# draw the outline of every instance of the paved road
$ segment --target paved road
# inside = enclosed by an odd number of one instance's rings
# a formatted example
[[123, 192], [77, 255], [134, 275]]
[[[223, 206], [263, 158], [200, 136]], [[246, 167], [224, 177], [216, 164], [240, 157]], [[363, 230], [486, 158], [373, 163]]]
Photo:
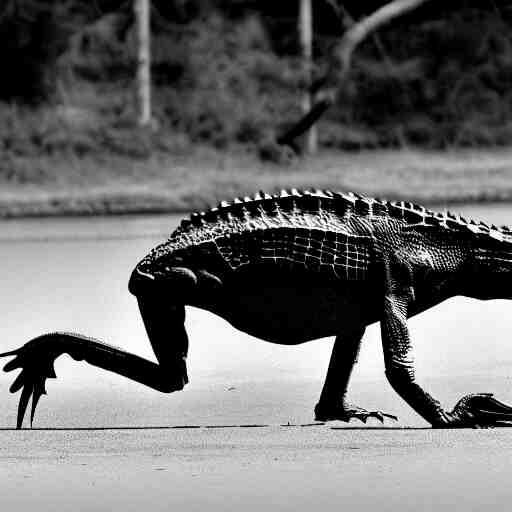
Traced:
[[81, 431], [0, 431], [0, 484], [2, 509], [39, 512], [60, 510], [101, 511], [167, 511], [171, 510], [258, 511], [348, 510], [389, 512], [412, 511], [507, 511], [512, 495], [510, 484], [512, 429], [486, 431], [470, 430], [459, 431], [411, 430], [335, 430], [329, 426], [295, 427], [275, 427]]

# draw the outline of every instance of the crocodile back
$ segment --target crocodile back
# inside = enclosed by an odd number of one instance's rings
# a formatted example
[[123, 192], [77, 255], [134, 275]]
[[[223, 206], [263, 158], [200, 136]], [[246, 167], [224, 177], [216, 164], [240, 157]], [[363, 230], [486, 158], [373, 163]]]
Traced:
[[300, 190], [290, 189], [272, 195], [261, 192], [256, 195], [222, 202], [217, 206], [208, 210], [194, 213], [173, 232], [168, 240], [151, 251], [143, 262], [154, 268], [157, 262], [167, 261], [171, 258], [185, 259], [189, 263], [203, 264], [207, 260], [227, 269], [235, 270], [254, 263], [271, 263], [284, 266], [297, 265], [316, 271], [326, 271], [346, 280], [360, 280], [365, 278], [375, 260], [372, 256], [373, 241], [376, 236], [376, 226], [380, 226], [379, 232], [397, 230], [401, 226], [432, 230], [446, 230], [503, 240], [511, 235], [506, 229], [469, 220], [449, 212], [435, 212], [409, 202], [392, 202], [358, 195], [353, 193], [335, 192], [328, 190]]
[[193, 214], [189, 219], [185, 219], [167, 241], [153, 250], [148, 256], [154, 262], [166, 254], [186, 259], [189, 264], [195, 261], [203, 265], [206, 259], [232, 270], [251, 264], [267, 263], [284, 267], [299, 266], [319, 272], [328, 272], [339, 278], [354, 280], [364, 279], [371, 262], [371, 226], [354, 210], [357, 199], [356, 194], [340, 194], [327, 191], [300, 191], [293, 189], [273, 195], [261, 193], [251, 197], [237, 198], [230, 202], [224, 202], [209, 210]]

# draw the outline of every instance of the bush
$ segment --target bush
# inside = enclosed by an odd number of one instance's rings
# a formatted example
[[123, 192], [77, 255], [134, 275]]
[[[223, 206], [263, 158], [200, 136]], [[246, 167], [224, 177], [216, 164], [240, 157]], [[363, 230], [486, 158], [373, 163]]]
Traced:
[[[386, 29], [381, 35], [382, 47], [392, 49], [386, 56], [376, 51], [371, 40], [364, 45], [356, 60], [350, 83], [336, 108], [331, 113], [331, 119], [379, 134], [380, 145], [418, 144], [437, 148], [452, 145], [482, 145], [512, 143], [504, 135], [503, 125], [508, 124], [512, 114], [509, 89], [512, 82], [512, 38], [509, 22], [498, 13], [479, 10], [465, 10], [450, 14], [447, 18], [436, 21], [427, 20], [413, 26]], [[341, 138], [338, 145], [344, 145]]]
[[180, 70], [165, 83], [160, 78], [156, 93], [156, 103], [158, 111], [165, 122], [186, 132], [193, 141], [208, 141], [219, 147], [224, 147], [232, 142], [257, 143], [271, 131], [277, 129], [289, 110], [296, 110], [294, 90], [297, 78], [290, 68], [289, 62], [272, 54], [267, 37], [257, 17], [250, 17], [234, 22], [228, 22], [217, 14], [213, 14], [208, 18], [191, 23], [187, 28], [187, 38], [159, 37], [156, 65], [161, 66], [159, 55], [164, 54], [166, 59], [172, 61], [172, 69]]
[[59, 3], [31, 0], [22, 1], [12, 0], [6, 0], [0, 13], [0, 53], [2, 64], [2, 79], [0, 83], [0, 99], [10, 101], [14, 100], [34, 105], [49, 99], [55, 91], [55, 85], [56, 65], [58, 56], [65, 47], [65, 42], [69, 33], [65, 24], [61, 23], [62, 8]]
[[[74, 30], [66, 51], [57, 58], [59, 34], [66, 29], [52, 27], [40, 60], [41, 70], [34, 66], [21, 67], [22, 56], [34, 52], [39, 35], [20, 36], [30, 29], [30, 23], [11, 37], [9, 69], [0, 85], [0, 93], [10, 100], [35, 103], [35, 98], [51, 97], [37, 109], [1, 105], [0, 148], [13, 155], [62, 154], [118, 153], [128, 157], [145, 158], [153, 151], [181, 151], [190, 142], [211, 144], [221, 149], [237, 143], [256, 148], [263, 157], [276, 160], [272, 140], [300, 117], [299, 96], [308, 84], [297, 52], [294, 15], [289, 7], [238, 0], [236, 8], [222, 0], [154, 1], [152, 49], [153, 109], [158, 131], [139, 130], [135, 124], [133, 95], [135, 64], [135, 41], [130, 7], [117, 0], [97, 0], [106, 13], [94, 19], [90, 2], [74, 0], [83, 24]], [[512, 42], [511, 21], [498, 12], [466, 8], [435, 15], [413, 17], [386, 27], [356, 50], [353, 68], [337, 103], [320, 123], [320, 143], [331, 148], [355, 149], [412, 144], [435, 148], [456, 145], [510, 144], [512, 120]], [[340, 31], [330, 21], [318, 28], [315, 55], [319, 73], [324, 64], [323, 55]], [[15, 87], [21, 72], [35, 73]], [[289, 11], [293, 25], [275, 15]], [[31, 0], [23, 5], [61, 3]], [[278, 26], [287, 26], [287, 34], [278, 36]], [[53, 21], [62, 16], [54, 8]]]

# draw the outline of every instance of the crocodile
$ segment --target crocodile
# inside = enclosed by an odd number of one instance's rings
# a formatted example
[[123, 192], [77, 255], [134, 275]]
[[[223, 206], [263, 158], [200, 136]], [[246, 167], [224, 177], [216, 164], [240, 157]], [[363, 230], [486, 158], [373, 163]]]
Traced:
[[186, 305], [196, 306], [222, 317], [239, 330], [271, 343], [293, 345], [332, 335], [335, 339], [324, 383], [314, 411], [316, 421], [395, 418], [392, 414], [356, 406], [347, 401], [347, 389], [366, 327], [380, 321], [386, 378], [400, 397], [434, 428], [489, 427], [512, 425], [512, 407], [496, 399], [491, 393], [472, 393], [461, 398], [452, 410], [446, 410], [416, 381], [412, 342], [406, 320], [458, 294], [479, 299], [512, 298], [512, 230], [445, 212], [436, 212], [410, 202], [381, 200], [351, 193], [311, 189], [306, 190], [288, 189], [273, 194], [263, 193], [222, 202], [218, 206], [191, 215], [162, 243], [154, 248], [136, 265], [129, 280], [128, 290], [135, 296], [157, 362], [152, 362], [87, 336], [65, 332], [46, 333], [31, 340], [19, 348], [0, 355], [14, 357], [4, 366], [4, 371], [21, 370], [9, 390], [14, 393], [21, 390], [16, 426], [20, 429], [31, 397], [31, 424], [47, 378], [55, 377], [54, 360], [63, 353], [166, 393], [182, 390], [188, 382], [186, 360], [189, 344], [184, 322]]

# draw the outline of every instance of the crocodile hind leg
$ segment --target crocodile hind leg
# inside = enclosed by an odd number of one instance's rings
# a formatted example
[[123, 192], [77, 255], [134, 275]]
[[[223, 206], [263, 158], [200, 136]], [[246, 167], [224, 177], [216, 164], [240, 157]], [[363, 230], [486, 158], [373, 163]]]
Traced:
[[397, 420], [395, 416], [378, 411], [368, 411], [347, 402], [346, 398], [347, 390], [351, 374], [357, 360], [365, 328], [364, 326], [353, 332], [337, 336], [333, 348], [325, 381], [319, 400], [315, 408], [315, 420], [320, 421], [326, 421], [335, 420], [348, 421], [352, 418], [357, 418], [365, 423], [368, 418], [373, 417], [383, 422], [385, 417]]
[[95, 366], [121, 375], [159, 391], [167, 393], [181, 390], [188, 381], [185, 360], [188, 348], [188, 340], [184, 325], [185, 313], [184, 305], [170, 303], [163, 294], [156, 289], [151, 294], [147, 288], [137, 297], [141, 314], [158, 363], [152, 362], [109, 345], [95, 339], [77, 334], [62, 332], [45, 334], [33, 339], [18, 349], [0, 355], [15, 357], [4, 366], [5, 371], [22, 369], [9, 390], [14, 393], [21, 389], [17, 420], [17, 428], [21, 428], [28, 403], [32, 396], [31, 425], [33, 420], [35, 410], [41, 395], [46, 394], [45, 385], [46, 378], [55, 377], [54, 362], [60, 355], [66, 353], [76, 360], [83, 360]]

